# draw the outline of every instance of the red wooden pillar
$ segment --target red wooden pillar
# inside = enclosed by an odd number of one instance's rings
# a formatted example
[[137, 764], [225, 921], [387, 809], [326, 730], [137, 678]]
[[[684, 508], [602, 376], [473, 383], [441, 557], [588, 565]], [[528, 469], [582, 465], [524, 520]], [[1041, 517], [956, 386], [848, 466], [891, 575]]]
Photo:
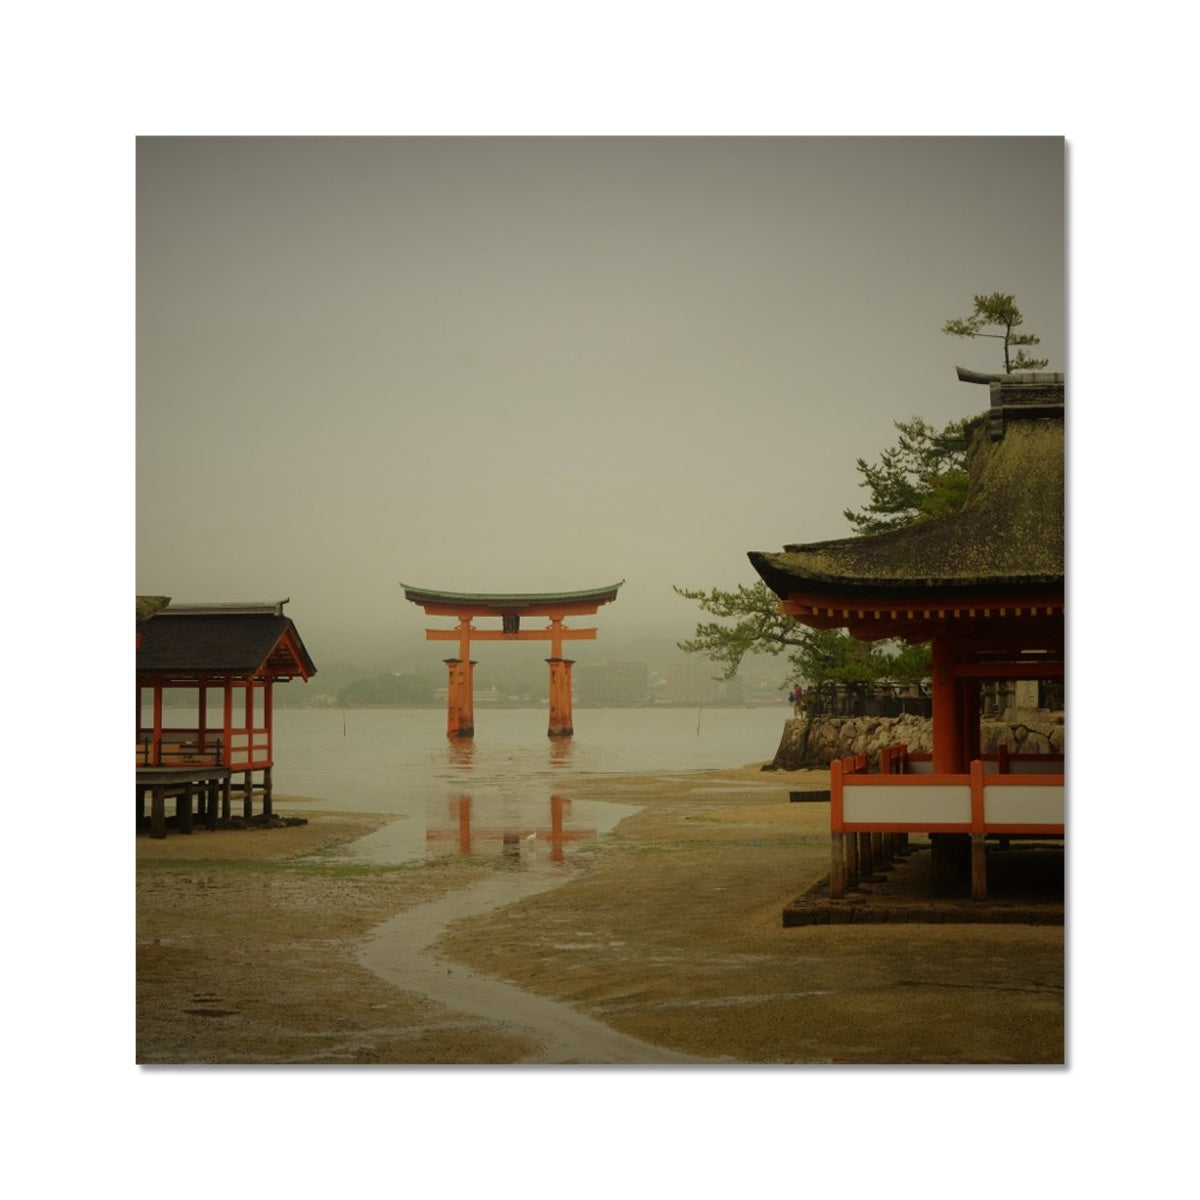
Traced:
[[[244, 729], [247, 749], [246, 754], [247, 763], [254, 762], [254, 686], [252, 677], [243, 681], [244, 695]], [[252, 797], [253, 793], [252, 770], [248, 769], [244, 772], [243, 783], [243, 818], [248, 821], [252, 818]]]
[[[232, 767], [234, 763], [233, 740], [233, 678], [225, 677], [223, 689], [223, 742], [228, 765]], [[222, 795], [222, 818], [227, 821], [231, 818], [232, 772], [225, 782]]]
[[156, 680], [154, 685], [153, 698], [153, 736], [150, 759], [151, 763], [156, 766], [161, 765], [163, 714], [163, 689], [160, 681]]
[[960, 709], [954, 669], [954, 647], [947, 637], [935, 637], [932, 642], [931, 657], [932, 730], [933, 734], [932, 769], [935, 774], [953, 774], [965, 769], [958, 758], [961, 752], [960, 725]]
[[273, 745], [273, 681], [269, 679], [263, 683], [263, 719], [266, 742], [266, 760], [268, 764], [263, 771], [263, 802], [262, 811], [264, 816], [273, 816], [272, 781]]
[[549, 718], [548, 737], [573, 737], [573, 724], [571, 690], [571, 668], [574, 661], [558, 657], [553, 657], [546, 660], [549, 665], [550, 674], [549, 683]]
[[957, 680], [958, 697], [960, 708], [960, 719], [959, 732], [961, 744], [960, 772], [968, 770], [970, 763], [979, 757], [980, 749], [980, 697], [981, 681], [967, 678]]
[[468, 658], [444, 659], [448, 669], [447, 735], [451, 739], [473, 737], [473, 662]]
[[[932, 714], [933, 736], [932, 767], [934, 774], [960, 774], [966, 771], [966, 762], [964, 758], [962, 689], [955, 675], [955, 647], [947, 637], [935, 637], [932, 642]], [[931, 861], [934, 895], [944, 894], [954, 887], [959, 867], [959, 844], [965, 840], [961, 834], [931, 834]]]

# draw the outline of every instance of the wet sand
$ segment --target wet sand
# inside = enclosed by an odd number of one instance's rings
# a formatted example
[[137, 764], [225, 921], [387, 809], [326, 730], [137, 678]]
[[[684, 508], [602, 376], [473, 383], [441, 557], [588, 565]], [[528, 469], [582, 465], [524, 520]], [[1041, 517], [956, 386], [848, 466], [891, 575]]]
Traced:
[[762, 772], [757, 764], [736, 770], [572, 781], [571, 797], [635, 806], [609, 835], [570, 844], [560, 864], [534, 843], [519, 858], [437, 856], [418, 863], [390, 864], [355, 854], [355, 843], [387, 825], [386, 816], [320, 813], [277, 796], [276, 811], [308, 816], [306, 826], [137, 838], [137, 1058], [140, 1063], [391, 1063], [395, 1064], [698, 1063], [1063, 1063], [1064, 1054], [1064, 932], [1060, 926], [852, 925], [784, 928], [781, 911], [828, 872], [828, 804], [789, 804], [788, 791], [828, 786], [825, 772]]

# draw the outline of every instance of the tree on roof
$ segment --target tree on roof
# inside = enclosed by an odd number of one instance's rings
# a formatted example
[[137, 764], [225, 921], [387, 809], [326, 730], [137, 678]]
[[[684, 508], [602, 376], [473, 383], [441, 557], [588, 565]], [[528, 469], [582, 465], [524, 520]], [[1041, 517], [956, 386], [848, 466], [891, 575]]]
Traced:
[[1033, 334], [1015, 332], [1024, 320], [1013, 295], [998, 292], [985, 295], [975, 294], [973, 311], [968, 317], [948, 319], [942, 326], [942, 332], [948, 335], [969, 338], [986, 337], [1003, 340], [1004, 373], [1022, 370], [1038, 370], [1047, 365], [1050, 359], [1028, 357], [1020, 347], [1040, 345], [1040, 338]]
[[900, 435], [896, 445], [883, 451], [878, 462], [873, 465], [859, 457], [856, 466], [863, 478], [859, 485], [869, 489], [871, 500], [860, 511], [844, 510], [844, 515], [858, 534], [870, 534], [898, 528], [959, 511], [965, 503], [968, 485], [967, 456], [973, 438], [985, 418], [983, 414], [948, 423], [940, 432], [918, 415], [906, 422], [893, 422]]
[[805, 684], [813, 701], [816, 690], [830, 683], [868, 685], [885, 680], [911, 682], [928, 676], [930, 664], [928, 646], [898, 647], [891, 642], [862, 643], [837, 630], [820, 631], [800, 624], [779, 609], [778, 598], [761, 579], [752, 585], [739, 585], [732, 591], [716, 588], [706, 591], [673, 587], [678, 596], [698, 602], [701, 610], [718, 619], [699, 623], [692, 638], [678, 643], [680, 650], [707, 658], [723, 667], [720, 679], [732, 679], [747, 654], [786, 655], [790, 679]]

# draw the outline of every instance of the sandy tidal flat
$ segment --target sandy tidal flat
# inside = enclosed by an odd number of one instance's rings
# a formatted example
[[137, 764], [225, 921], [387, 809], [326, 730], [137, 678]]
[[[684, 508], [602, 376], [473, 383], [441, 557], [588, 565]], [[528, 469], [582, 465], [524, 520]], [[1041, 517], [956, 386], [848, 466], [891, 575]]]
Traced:
[[[518, 857], [437, 855], [420, 862], [388, 865], [356, 858], [353, 844], [390, 820], [380, 815], [311, 812], [306, 826], [137, 838], [137, 1058], [141, 1064], [391, 1063], [395, 1064], [622, 1063], [671, 1064], [818, 1064], [1063, 1063], [1064, 1051], [1064, 934], [1061, 926], [919, 924], [782, 927], [782, 908], [828, 872], [828, 804], [789, 804], [788, 791], [827, 786], [827, 772], [764, 772], [756, 765], [737, 770], [599, 778], [572, 784], [572, 796], [636, 806], [610, 835], [570, 844], [561, 863], [533, 843]], [[276, 810], [289, 816], [288, 797], [277, 797]]]

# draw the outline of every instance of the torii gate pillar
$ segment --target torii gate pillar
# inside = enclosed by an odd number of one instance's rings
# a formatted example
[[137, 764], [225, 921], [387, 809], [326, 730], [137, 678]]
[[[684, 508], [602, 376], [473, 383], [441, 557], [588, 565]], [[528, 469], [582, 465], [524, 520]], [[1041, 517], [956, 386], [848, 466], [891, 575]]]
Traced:
[[[444, 659], [448, 669], [447, 734], [452, 740], [474, 736], [473, 669], [476, 664], [470, 657], [470, 642], [484, 640], [523, 641], [531, 640], [550, 641], [549, 716], [548, 737], [557, 738], [573, 737], [571, 671], [574, 661], [563, 656], [563, 643], [567, 640], [596, 638], [596, 629], [566, 627], [566, 617], [595, 613], [601, 605], [614, 600], [621, 583], [609, 587], [578, 592], [527, 594], [469, 594], [441, 592], [404, 586], [406, 599], [423, 607], [427, 614], [458, 617], [455, 629], [426, 629], [427, 640], [458, 641], [458, 657]], [[472, 617], [495, 616], [501, 618], [501, 629], [477, 629], [472, 623]], [[550, 623], [541, 629], [521, 627], [522, 618], [547, 617]]]
[[549, 665], [549, 718], [548, 737], [573, 737], [572, 696], [571, 670], [574, 660], [552, 657], [546, 660]]
[[448, 668], [447, 736], [451, 738], [472, 737], [474, 730], [473, 703], [473, 669], [476, 663], [469, 659], [452, 658], [444, 660]]

